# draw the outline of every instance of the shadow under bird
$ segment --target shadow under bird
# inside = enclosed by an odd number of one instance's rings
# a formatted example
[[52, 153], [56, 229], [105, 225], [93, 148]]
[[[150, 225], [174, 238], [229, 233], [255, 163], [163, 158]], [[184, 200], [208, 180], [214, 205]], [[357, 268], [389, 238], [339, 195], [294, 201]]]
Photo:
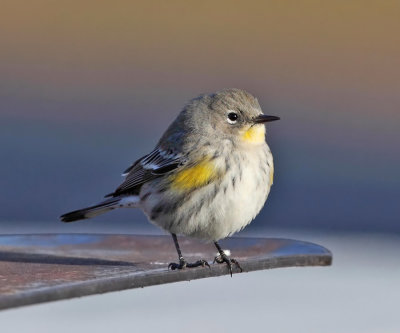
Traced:
[[231, 274], [234, 265], [241, 271], [240, 263], [229, 257], [221, 248], [217, 241], [241, 230], [253, 220], [263, 207], [273, 183], [273, 157], [265, 139], [265, 123], [279, 119], [279, 117], [264, 115], [256, 98], [247, 92], [237, 89], [227, 89], [215, 93], [202, 95], [190, 101], [164, 133], [153, 151], [134, 162], [124, 173], [125, 180], [115, 191], [105, 196], [107, 199], [95, 205], [65, 214], [60, 217], [63, 222], [70, 222], [90, 218], [117, 208], [140, 208], [152, 223], [171, 233], [179, 258], [179, 263], [171, 263], [168, 267], [174, 270], [209, 265], [207, 261], [202, 259], [192, 263], [186, 262], [181, 252], [176, 235], [178, 234], [214, 242], [219, 254], [214, 261], [218, 263], [226, 263]]

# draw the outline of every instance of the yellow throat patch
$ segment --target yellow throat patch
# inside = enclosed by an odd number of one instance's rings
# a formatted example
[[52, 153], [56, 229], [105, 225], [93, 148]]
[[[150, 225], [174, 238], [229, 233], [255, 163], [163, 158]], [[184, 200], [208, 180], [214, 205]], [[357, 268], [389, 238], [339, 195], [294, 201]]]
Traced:
[[265, 126], [263, 125], [255, 125], [244, 131], [241, 137], [243, 141], [250, 143], [263, 143], [265, 140]]
[[213, 163], [208, 160], [199, 163], [192, 167], [187, 168], [175, 174], [170, 176], [171, 184], [172, 188], [176, 190], [182, 191], [191, 190], [205, 185], [211, 181], [219, 176], [219, 175]]

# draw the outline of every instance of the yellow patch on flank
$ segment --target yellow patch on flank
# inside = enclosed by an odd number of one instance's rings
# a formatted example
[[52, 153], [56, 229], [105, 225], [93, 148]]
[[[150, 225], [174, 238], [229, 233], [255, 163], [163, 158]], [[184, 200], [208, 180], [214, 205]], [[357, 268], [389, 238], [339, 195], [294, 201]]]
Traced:
[[274, 167], [272, 166], [270, 170], [269, 177], [269, 186], [272, 186], [273, 185], [274, 173]]
[[184, 191], [185, 190], [191, 190], [205, 185], [213, 179], [217, 177], [218, 174], [213, 163], [207, 160], [208, 161], [201, 162], [194, 166], [189, 168], [184, 169], [176, 174], [172, 175], [171, 178], [172, 183], [171, 184], [173, 189]]
[[242, 135], [242, 140], [246, 142], [253, 143], [263, 143], [265, 140], [265, 126], [263, 125], [255, 125], [246, 130]]

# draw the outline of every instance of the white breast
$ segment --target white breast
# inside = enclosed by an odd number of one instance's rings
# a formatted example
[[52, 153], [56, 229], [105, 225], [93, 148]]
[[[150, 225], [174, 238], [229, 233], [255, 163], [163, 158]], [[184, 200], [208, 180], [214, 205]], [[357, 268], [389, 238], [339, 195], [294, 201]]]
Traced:
[[259, 149], [255, 149], [248, 151], [244, 154], [233, 153], [232, 158], [233, 162], [230, 166], [221, 183], [216, 190], [212, 200], [209, 200], [209, 193], [213, 191], [206, 187], [200, 190], [192, 197], [191, 202], [197, 206], [199, 202], [203, 202], [201, 211], [192, 218], [188, 218], [184, 233], [189, 236], [215, 241], [226, 237], [241, 230], [253, 220], [262, 208], [267, 198], [270, 188], [270, 173], [273, 172], [272, 156], [267, 145]]
[[[252, 221], [260, 211], [266, 200], [270, 190], [270, 173], [273, 172], [272, 156], [269, 150], [260, 150], [248, 151], [245, 157], [240, 164], [241, 168], [236, 165], [227, 176], [225, 182], [231, 182], [230, 189], [221, 200], [221, 205], [225, 206], [225, 217], [221, 223], [219, 233], [222, 238], [230, 235], [242, 229]], [[232, 184], [232, 178], [236, 177], [235, 185]], [[236, 175], [241, 174], [240, 178]]]
[[[152, 192], [142, 204], [142, 208], [151, 221], [170, 232], [203, 239], [215, 241], [226, 237], [242, 229], [253, 220], [263, 206], [270, 190], [270, 176], [273, 171], [273, 165], [272, 156], [267, 145], [262, 144], [243, 151], [232, 152], [228, 161], [222, 156], [215, 162], [227, 169], [220, 182], [211, 183], [190, 193], [186, 196], [175, 200], [173, 194], [167, 191], [162, 193]], [[151, 210], [162, 201], [164, 208], [156, 217], [151, 215]], [[144, 191], [148, 191], [145, 186]]]

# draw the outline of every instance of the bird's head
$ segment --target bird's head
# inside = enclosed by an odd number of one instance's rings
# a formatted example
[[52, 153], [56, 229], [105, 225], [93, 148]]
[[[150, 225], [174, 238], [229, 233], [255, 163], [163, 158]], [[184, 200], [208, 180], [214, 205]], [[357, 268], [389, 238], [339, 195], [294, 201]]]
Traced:
[[192, 145], [196, 142], [213, 142], [223, 140], [229, 140], [236, 144], [253, 145], [261, 144], [265, 142], [265, 123], [272, 121], [281, 119], [275, 116], [264, 115], [256, 98], [247, 92], [239, 89], [227, 89], [211, 94], [202, 95], [190, 101], [167, 132], [165, 136], [174, 140], [178, 137], [182, 138], [181, 134], [185, 133], [184, 138], [188, 139]]
[[226, 89], [210, 95], [202, 95], [192, 100], [185, 108], [186, 117], [186, 124], [195, 132], [207, 136], [211, 139], [228, 139], [237, 143], [258, 144], [265, 142], [265, 128], [264, 123], [281, 119], [275, 116], [265, 115], [263, 113], [257, 99], [249, 93], [245, 91], [237, 89]]

